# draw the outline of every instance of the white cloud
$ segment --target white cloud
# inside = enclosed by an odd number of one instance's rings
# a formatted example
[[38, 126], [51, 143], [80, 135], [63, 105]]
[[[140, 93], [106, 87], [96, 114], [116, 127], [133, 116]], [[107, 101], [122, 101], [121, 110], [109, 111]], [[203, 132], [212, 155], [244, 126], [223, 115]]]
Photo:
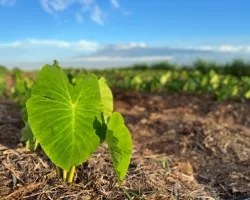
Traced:
[[113, 45], [113, 49], [118, 50], [126, 50], [134, 48], [145, 48], [147, 47], [146, 43], [142, 42], [129, 42], [131, 43], [121, 44], [117, 44]]
[[91, 19], [96, 23], [101, 25], [105, 24], [104, 23], [103, 19], [104, 15], [101, 9], [96, 5], [93, 10], [91, 15]]
[[70, 42], [58, 40], [54, 40], [38, 39], [25, 39], [27, 40], [20, 41], [16, 41], [8, 43], [0, 43], [0, 48], [7, 47], [15, 48], [22, 47], [28, 48], [32, 46], [50, 46], [54, 47], [65, 48], [65, 49], [70, 48], [74, 50], [87, 51], [95, 51], [99, 49], [100, 48], [100, 44], [96, 42], [93, 41], [81, 40], [74, 42]]
[[200, 50], [209, 51], [213, 50], [213, 47], [206, 45], [202, 46], [199, 47]]
[[23, 45], [23, 41], [13, 41], [15, 42], [5, 43], [0, 43], [0, 48], [3, 47], [12, 47], [13, 48], [18, 47], [22, 45]]
[[111, 3], [114, 8], [119, 8], [120, 6], [118, 0], [110, 0]]
[[88, 50], [94, 51], [99, 49], [101, 45], [100, 44], [96, 42], [92, 42], [84, 40], [81, 40], [75, 43], [72, 44], [78, 49], [85, 50], [85, 49]]
[[76, 0], [40, 0], [40, 2], [45, 11], [49, 13], [57, 12], [66, 10], [69, 6], [76, 2]]
[[11, 6], [15, 4], [16, 2], [16, 0], [0, 0], [0, 6]]
[[[50, 46], [64, 48], [71, 48], [77, 50], [84, 50], [84, 48], [87, 52], [89, 50], [91, 51], [107, 49], [117, 51], [115, 50], [120, 50], [145, 49], [150, 48], [153, 46], [149, 46], [144, 42], [140, 42], [118, 43], [114, 44], [102, 45], [95, 41], [81, 40], [72, 42], [60, 40], [50, 39], [26, 39], [24, 40], [19, 40], [7, 43], [8, 42], [2, 43], [0, 43], [0, 48], [9, 47], [14, 48], [32, 46]], [[217, 46], [207, 45], [201, 45], [199, 46], [190, 46], [179, 48], [177, 49], [196, 50], [204, 51], [227, 52], [235, 52], [233, 53], [241, 52], [250, 53], [250, 45], [221, 45]], [[97, 23], [102, 23], [102, 19], [99, 19], [99, 14], [96, 14], [96, 19], [94, 20], [100, 20], [101, 21]], [[83, 20], [82, 16], [80, 14], [78, 21]]]
[[246, 46], [242, 45], [230, 45], [226, 44], [224, 45], [210, 45], [194, 46], [188, 46], [183, 49], [187, 49], [196, 50], [209, 51], [226, 52], [236, 53], [239, 52], [250, 52], [250, 46], [244, 45]]
[[53, 46], [65, 48], [69, 48], [71, 45], [71, 43], [63, 41], [57, 40], [47, 40], [33, 39], [29, 39], [25, 41], [25, 44], [28, 45], [40, 45]]
[[[88, 13], [88, 17], [94, 22], [100, 25], [104, 25], [104, 20], [106, 16], [105, 12], [102, 9], [99, 5], [95, 0], [40, 0], [40, 3], [42, 7], [47, 13], [52, 14], [53, 14], [66, 11], [66, 10], [70, 9], [71, 6], [75, 6], [79, 8], [75, 10], [74, 16], [75, 20], [79, 23], [83, 23], [83, 13]], [[124, 15], [131, 15], [131, 13], [126, 11], [120, 7], [118, 0], [106, 0], [106, 2], [110, 1], [111, 5], [115, 8], [120, 10]], [[8, 1], [6, 0], [0, 0], [1, 1]], [[13, 1], [15, 0], [10, 0]]]
[[123, 15], [128, 16], [132, 14], [132, 13], [128, 11], [121, 7], [118, 0], [110, 0], [110, 2], [113, 8], [118, 9]]
[[170, 60], [173, 58], [170, 56], [149, 56], [131, 57], [121, 57], [115, 56], [117, 57], [103, 56], [86, 56], [88, 57], [85, 57], [73, 58], [69, 60], [75, 62], [85, 61], [90, 62], [105, 61], [114, 62], [112, 61], [129, 62], [127, 61], [134, 62], [153, 61], [158, 60]]
[[247, 52], [249, 52], [250, 54], [250, 46], [247, 46], [246, 48]]
[[237, 46], [227, 45], [223, 45], [219, 47], [219, 51], [230, 52], [238, 52], [244, 50], [242, 51], [247, 50], [242, 46]]
[[49, 13], [52, 13], [52, 11], [49, 7], [49, 0], [40, 0], [40, 3], [44, 10]]
[[51, 63], [55, 58], [57, 59], [66, 66], [86, 66], [90, 67], [117, 66], [127, 66], [139, 62], [157, 62], [163, 60], [170, 60], [176, 62], [190, 63], [196, 60], [197, 57], [219, 61], [228, 61], [234, 57], [239, 56], [248, 59], [250, 52], [250, 45], [227, 45], [229, 44], [221, 45], [203, 45], [187, 47], [186, 48], [182, 47], [177, 48], [160, 45], [153, 46], [144, 42], [114, 43], [116, 44], [102, 44], [95, 41], [84, 40], [70, 41], [47, 39], [28, 39], [2, 43], [0, 41], [0, 56], [1, 64], [8, 66], [33, 67], [37, 68], [46, 63]]
[[79, 0], [80, 4], [82, 5], [81, 10], [81, 12], [91, 11], [92, 8], [94, 4], [94, 0]]

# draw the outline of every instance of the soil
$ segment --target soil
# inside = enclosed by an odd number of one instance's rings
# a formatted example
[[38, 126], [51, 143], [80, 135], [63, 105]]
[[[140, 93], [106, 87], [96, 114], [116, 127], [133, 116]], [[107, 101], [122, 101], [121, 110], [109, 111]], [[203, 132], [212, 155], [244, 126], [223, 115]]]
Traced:
[[232, 102], [228, 101], [218, 102], [209, 97], [190, 94], [179, 94], [181, 95], [143, 93], [115, 90], [114, 94], [115, 100], [115, 110], [121, 112], [125, 119], [126, 124], [131, 132], [133, 140], [133, 153], [130, 166], [122, 188], [118, 184], [108, 152], [106, 144], [103, 144], [89, 160], [78, 167], [73, 184], [64, 183], [57, 177], [53, 165], [40, 148], [37, 152], [30, 152], [26, 150], [24, 144], [19, 141], [21, 129], [23, 125], [19, 108], [12, 102], [2, 99], [0, 103], [0, 199], [105, 199], [129, 199], [126, 192], [133, 196], [139, 196], [133, 199], [171, 199], [175, 200], [188, 199], [228, 199], [246, 200], [250, 198], [250, 102]]

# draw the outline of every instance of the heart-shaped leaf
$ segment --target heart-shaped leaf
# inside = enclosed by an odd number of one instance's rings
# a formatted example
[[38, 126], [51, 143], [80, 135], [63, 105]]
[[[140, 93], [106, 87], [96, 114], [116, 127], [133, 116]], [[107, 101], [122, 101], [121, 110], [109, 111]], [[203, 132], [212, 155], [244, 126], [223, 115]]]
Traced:
[[117, 112], [114, 112], [110, 118], [108, 122], [107, 128], [108, 128], [106, 136], [106, 140], [109, 147], [109, 149], [113, 163], [116, 173], [121, 184], [127, 172], [131, 157], [132, 151], [132, 141], [130, 133], [126, 126], [125, 126], [123, 118], [121, 114]]
[[67, 171], [70, 167], [79, 165], [88, 159], [93, 152], [97, 149], [100, 144], [100, 138], [94, 125], [99, 118], [103, 108], [101, 102], [101, 98], [99, 85], [97, 77], [93, 74], [88, 74], [81, 79], [77, 80], [75, 86], [70, 84], [66, 75], [59, 66], [53, 66], [45, 65], [39, 73], [38, 78], [32, 90], [32, 96], [27, 102], [28, 121], [35, 137], [39, 142], [42, 148], [54, 164]]

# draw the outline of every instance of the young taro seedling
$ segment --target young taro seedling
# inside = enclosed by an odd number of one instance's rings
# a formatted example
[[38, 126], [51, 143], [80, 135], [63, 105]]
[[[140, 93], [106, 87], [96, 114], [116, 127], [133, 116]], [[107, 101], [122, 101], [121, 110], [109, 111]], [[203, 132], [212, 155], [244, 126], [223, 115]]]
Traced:
[[122, 115], [117, 112], [113, 112], [113, 98], [112, 93], [104, 78], [98, 79], [95, 74], [87, 74], [76, 77], [74, 83], [70, 84], [67, 76], [60, 66], [50, 65], [45, 65], [41, 70], [31, 92], [31, 98], [27, 100], [26, 106], [28, 117], [28, 123], [30, 127], [30, 131], [39, 143], [41, 147], [56, 167], [57, 174], [65, 181], [72, 182], [74, 177], [75, 167], [86, 161], [97, 149], [105, 140], [107, 143], [115, 171], [121, 184], [127, 172], [132, 152], [132, 141], [130, 133], [125, 124]]
[[31, 87], [28, 91], [27, 89], [27, 93], [25, 97], [26, 98], [23, 98], [21, 102], [22, 106], [21, 112], [22, 114], [22, 119], [25, 124], [25, 127], [23, 127], [21, 132], [22, 136], [21, 135], [20, 141], [24, 141], [26, 144], [26, 149], [30, 151], [36, 151], [39, 145], [39, 143], [35, 137], [34, 136], [30, 128], [30, 126], [28, 122], [28, 119], [26, 105], [26, 101], [30, 98], [31, 94]]

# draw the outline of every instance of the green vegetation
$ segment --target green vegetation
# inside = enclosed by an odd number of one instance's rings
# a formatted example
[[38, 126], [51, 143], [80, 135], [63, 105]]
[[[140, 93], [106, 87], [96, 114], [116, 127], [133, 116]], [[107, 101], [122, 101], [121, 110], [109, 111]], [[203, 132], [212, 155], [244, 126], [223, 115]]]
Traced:
[[[143, 64], [137, 64], [131, 67], [116, 69], [94, 70], [67, 68], [64, 69], [67, 75], [69, 82], [73, 85], [76, 76], [89, 72], [96, 74], [98, 78], [105, 77], [110, 88], [134, 90], [149, 92], [158, 92], [177, 93], [186, 92], [200, 94], [209, 95], [218, 100], [224, 100], [228, 99], [235, 100], [241, 100], [243, 101], [250, 98], [250, 64], [244, 62], [238, 59], [233, 61], [233, 62], [222, 65], [211, 62], [206, 62], [202, 60], [198, 60], [189, 66], [180, 66], [167, 62], [156, 63], [151, 65]], [[25, 113], [25, 102], [30, 96], [30, 92], [33, 84], [36, 79], [38, 72], [22, 72], [19, 68], [9, 71], [3, 66], [0, 71], [0, 94], [3, 96], [7, 96], [20, 103], [21, 107]], [[13, 79], [11, 84], [5, 84], [7, 75]], [[59, 64], [57, 60], [54, 60], [54, 66], [58, 66]], [[25, 118], [24, 121], [28, 121]]]
[[[69, 82], [73, 85], [76, 76], [89, 72], [96, 74], [98, 78], [105, 77], [109, 86], [112, 88], [134, 90], [149, 92], [158, 92], [177, 93], [186, 92], [213, 96], [216, 100], [224, 100], [228, 99], [235, 100], [241, 100], [243, 101], [250, 98], [250, 64], [246, 63], [241, 60], [235, 60], [231, 63], [220, 65], [213, 62], [209, 63], [202, 60], [198, 60], [191, 66], [180, 66], [167, 62], [162, 62], [151, 65], [143, 64], [137, 64], [131, 67], [116, 69], [95, 70], [77, 69], [72, 68], [64, 69], [67, 75]], [[30, 95], [30, 90], [37, 76], [37, 72], [23, 72], [17, 68], [11, 71], [1, 70], [4, 72], [0, 74], [0, 94], [11, 97], [13, 99], [19, 102], [21, 107], [25, 107], [25, 103]], [[12, 76], [14, 85], [11, 89], [6, 87], [5, 80], [6, 73]], [[59, 64], [57, 60], [54, 60], [54, 66], [58, 66]]]
[[8, 72], [8, 69], [4, 66], [0, 65], [0, 96], [5, 94], [7, 91], [6, 85], [5, 82], [5, 78]]
[[[129, 132], [120, 113], [113, 111], [113, 96], [104, 78], [98, 79], [96, 75], [91, 73], [85, 74], [80, 74], [74, 78], [74, 82], [70, 83], [68, 78], [57, 62], [52, 65], [45, 65], [39, 73], [36, 82], [32, 88], [30, 98], [26, 101], [25, 112], [25, 119], [26, 125], [23, 129], [21, 139], [32, 145], [30, 149], [35, 150], [39, 144], [50, 159], [55, 164], [57, 173], [65, 181], [72, 182], [74, 177], [75, 167], [86, 161], [97, 148], [105, 141], [107, 142], [115, 171], [121, 184], [126, 174], [130, 161], [132, 150], [132, 140]], [[31, 146], [27, 145], [28, 149]]]
[[[112, 116], [113, 108], [113, 104], [112, 93], [108, 85], [112, 88], [119, 89], [134, 90], [148, 92], [162, 92], [179, 94], [185, 92], [212, 96], [218, 100], [224, 100], [228, 99], [245, 101], [246, 99], [250, 99], [250, 65], [240, 60], [235, 60], [222, 66], [212, 62], [210, 63], [202, 60], [198, 60], [191, 66], [178, 66], [168, 62], [162, 62], [151, 65], [143, 64], [137, 64], [131, 67], [116, 69], [94, 70], [76, 69], [72, 68], [64, 69], [60, 69], [58, 60], [54, 60], [53, 65], [49, 69], [53, 67], [59, 67], [60, 71], [55, 71], [52, 78], [48, 74], [40, 75], [44, 73], [45, 68], [40, 72], [24, 72], [17, 68], [10, 70], [3, 66], [0, 67], [0, 95], [9, 97], [18, 103], [22, 111], [22, 116], [25, 126], [22, 131], [21, 141], [25, 141], [28, 150], [35, 151], [39, 145], [31, 130], [35, 128], [30, 127], [26, 105], [28, 99], [33, 99], [34, 94], [44, 90], [47, 92], [45, 96], [49, 97], [55, 92], [50, 88], [60, 89], [59, 85], [64, 85], [67, 79], [68, 82], [64, 89], [68, 91], [72, 86], [75, 90], [76, 83], [83, 79], [90, 72], [96, 74], [90, 77], [95, 85], [98, 76], [98, 85], [101, 101], [104, 106], [103, 111], [106, 125], [108, 117]], [[72, 98], [70, 93], [62, 93], [62, 91], [58, 91], [63, 99]], [[49, 81], [50, 85], [41, 85], [39, 90], [39, 83], [46, 82], [46, 78], [55, 82]], [[65, 113], [55, 112], [59, 116]], [[46, 77], [44, 80], [40, 77]], [[69, 166], [63, 166], [68, 169]], [[61, 74], [61, 78], [57, 73]]]
[[193, 67], [189, 66], [176, 66], [168, 62], [164, 62], [150, 66], [144, 64], [140, 65], [136, 65], [132, 67], [123, 69], [115, 69], [95, 71], [97, 75], [106, 77], [107, 80], [110, 86], [116, 88], [149, 92], [156, 92], [179, 93], [184, 92], [207, 95], [214, 97], [217, 100], [241, 100], [243, 101], [250, 98], [250, 65], [247, 64], [240, 60], [236, 60], [223, 66], [213, 63], [208, 63], [201, 60], [197, 60]]
[[[162, 92], [178, 94], [184, 92], [206, 95], [211, 96], [218, 100], [224, 100], [228, 99], [245, 101], [246, 99], [250, 99], [250, 65], [240, 60], [235, 60], [231, 63], [220, 65], [213, 62], [209, 63], [202, 60], [198, 60], [191, 66], [178, 66], [168, 62], [162, 62], [151, 65], [143, 64], [137, 64], [131, 67], [116, 69], [94, 70], [68, 68], [63, 70], [69, 83], [72, 87], [89, 72], [93, 73], [99, 78], [98, 80], [102, 102], [104, 106], [104, 110], [105, 122], [107, 122], [107, 116], [111, 114], [113, 109], [111, 100], [112, 94], [107, 84], [112, 88], [117, 89], [121, 89], [134, 90], [148, 92]], [[39, 72], [24, 72], [17, 68], [10, 70], [3, 66], [0, 69], [0, 95], [6, 96], [19, 103], [22, 112], [23, 120], [26, 125], [22, 132], [21, 140], [26, 142], [27, 149], [35, 151], [40, 143], [33, 137], [31, 137], [32, 133], [28, 120], [26, 105], [26, 101], [31, 97], [31, 92]], [[54, 59], [54, 67], [59, 67], [59, 62]], [[56, 86], [51, 83], [52, 87]]]

